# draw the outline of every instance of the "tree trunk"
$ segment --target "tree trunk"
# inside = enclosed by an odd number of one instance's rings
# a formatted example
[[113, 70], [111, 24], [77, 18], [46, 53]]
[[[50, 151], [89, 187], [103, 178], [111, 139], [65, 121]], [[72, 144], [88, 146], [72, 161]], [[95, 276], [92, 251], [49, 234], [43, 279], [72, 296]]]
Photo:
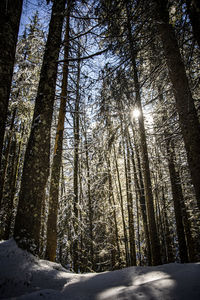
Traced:
[[142, 109], [140, 91], [140, 86], [138, 78], [138, 72], [136, 62], [136, 54], [134, 48], [134, 40], [132, 35], [130, 18], [130, 14], [128, 4], [126, 3], [127, 22], [128, 36], [130, 55], [133, 71], [133, 77], [135, 89], [136, 99], [136, 104], [141, 114], [138, 119], [141, 150], [142, 156], [142, 161], [144, 177], [145, 197], [147, 211], [149, 230], [151, 247], [152, 261], [152, 265], [157, 265], [161, 264], [160, 245], [157, 231], [155, 218], [153, 198], [151, 180], [148, 153], [146, 139], [146, 134], [144, 124], [143, 112]]
[[[115, 207], [116, 207], [114, 195], [112, 190], [112, 198], [113, 214], [114, 219], [115, 235], [115, 242], [117, 249], [117, 265], [116, 267], [120, 269], [121, 265], [121, 255], [119, 241], [119, 232], [117, 224], [117, 218], [116, 211]], [[112, 185], [112, 178], [111, 180], [111, 187]]]
[[7, 169], [7, 173], [5, 181], [4, 190], [3, 190], [5, 210], [5, 222], [4, 227], [5, 225], [3, 239], [9, 239], [10, 233], [11, 224], [13, 215], [13, 200], [13, 196], [15, 189], [15, 182], [16, 174], [17, 160], [16, 149], [17, 147], [16, 136], [14, 135], [11, 142], [10, 147], [8, 164]]
[[[113, 181], [111, 169], [111, 160], [110, 162], [111, 154], [111, 148], [108, 142], [108, 148], [106, 152], [108, 152], [108, 154], [109, 155], [105, 154], [107, 163], [108, 181], [108, 187], [109, 193], [108, 197], [111, 210], [110, 219], [110, 227], [112, 240], [111, 244], [112, 250], [112, 256], [113, 260], [112, 265], [112, 270], [120, 268], [121, 264], [120, 250], [119, 239], [116, 210], [114, 195], [113, 190]], [[112, 141], [112, 124], [108, 103], [105, 102], [104, 104], [106, 125], [109, 140], [111, 139]]]
[[[157, 157], [158, 161], [158, 167], [157, 165], [159, 180], [161, 187], [161, 193], [160, 197], [162, 206], [162, 210], [161, 215], [162, 213], [162, 219], [163, 227], [161, 234], [164, 235], [166, 250], [166, 259], [168, 263], [173, 262], [174, 262], [175, 258], [174, 259], [173, 248], [174, 246], [172, 237], [171, 237], [169, 224], [168, 219], [166, 201], [165, 197], [165, 193], [167, 194], [164, 189], [163, 183], [164, 181], [163, 176], [161, 170], [162, 163], [159, 152], [157, 146], [155, 149], [156, 151], [155, 156]], [[160, 97], [162, 97], [162, 94], [159, 92], [159, 98], [162, 103], [162, 99]], [[163, 124], [165, 124], [164, 118], [162, 121]]]
[[[118, 269], [121, 263], [120, 253], [119, 238], [117, 222], [117, 218], [116, 213], [114, 196], [113, 191], [113, 185], [111, 171], [110, 157], [108, 157], [106, 156], [107, 165], [108, 179], [108, 186], [109, 194], [108, 198], [109, 200], [109, 204], [112, 209], [112, 211], [110, 221], [112, 241], [113, 254], [113, 259], [114, 263], [112, 265], [112, 270], [116, 269], [116, 263]], [[115, 247], [117, 249], [117, 253], [115, 249]]]
[[43, 200], [41, 208], [41, 227], [40, 232], [41, 230], [40, 238], [40, 242], [39, 257], [41, 258], [45, 258], [44, 251], [46, 243], [46, 208], [47, 196], [43, 198]]
[[[79, 155], [79, 117], [80, 95], [80, 60], [78, 61], [77, 72], [76, 93], [75, 105], [74, 122], [74, 172], [73, 177], [74, 199], [73, 208], [74, 216], [73, 223], [74, 227], [75, 239], [73, 243], [73, 259], [74, 271], [77, 272], [79, 267], [78, 260], [78, 218], [79, 212], [78, 208], [79, 200], [78, 175]], [[78, 49], [78, 58], [80, 58], [80, 44], [79, 42]]]
[[[47, 224], [47, 238], [46, 253], [45, 255], [47, 259], [51, 261], [55, 261], [56, 257], [57, 239], [57, 224], [58, 208], [59, 192], [60, 174], [62, 159], [63, 138], [64, 128], [65, 114], [67, 98], [68, 76], [68, 62], [66, 61], [63, 65], [63, 72], [62, 85], [60, 99], [60, 105], [56, 135], [55, 143], [54, 148], [54, 152], [52, 166], [50, 186], [49, 204], [49, 208]], [[64, 55], [64, 59], [67, 60], [69, 53], [69, 32], [70, 10], [70, 4], [68, 4], [66, 20], [65, 40]]]
[[148, 220], [149, 228], [150, 240], [151, 246], [152, 264], [155, 265], [161, 264], [160, 247], [158, 235], [156, 226], [155, 217], [153, 198], [152, 190], [151, 179], [149, 164], [148, 152], [147, 148], [145, 128], [144, 125], [144, 121], [142, 109], [140, 96], [139, 89], [139, 83], [137, 75], [137, 70], [135, 61], [133, 62], [134, 72], [134, 79], [136, 91], [136, 98], [137, 98], [136, 102], [141, 114], [138, 121], [139, 123], [140, 144], [141, 148], [142, 158], [142, 162], [144, 178], [145, 198], [146, 203]]
[[[176, 224], [176, 228], [178, 239], [180, 256], [181, 262], [188, 262], [188, 257], [186, 241], [183, 223], [181, 206], [182, 206], [181, 202], [185, 200], [183, 198], [182, 191], [179, 185], [180, 178], [177, 176], [177, 172], [175, 168], [175, 156], [173, 143], [171, 140], [169, 132], [164, 127], [164, 138], [166, 142], [166, 147], [168, 162], [168, 166], [169, 172], [172, 191], [172, 195], [175, 215]], [[161, 86], [158, 86], [158, 95], [160, 104], [163, 105], [164, 101], [163, 100], [163, 94]], [[166, 125], [167, 116], [165, 110], [162, 119], [162, 123]]]
[[89, 222], [89, 247], [90, 255], [89, 255], [91, 262], [91, 268], [94, 269], [94, 256], [93, 239], [94, 241], [93, 232], [93, 209], [91, 192], [91, 188], [90, 173], [89, 157], [88, 144], [87, 134], [86, 123], [85, 124], [84, 132], [85, 138], [85, 145], [86, 161], [86, 165], [87, 183], [87, 188], [88, 204]]
[[110, 206], [109, 224], [108, 225], [110, 233], [109, 243], [110, 245], [111, 261], [111, 268], [109, 269], [113, 270], [115, 269], [116, 261], [116, 246], [115, 231], [114, 233], [115, 226], [114, 222], [116, 221], [115, 218], [115, 211], [112, 204], [113, 191], [112, 190], [112, 182], [110, 166], [110, 162], [108, 158], [109, 157], [106, 157], [107, 165], [108, 187], [108, 202]]
[[[130, 164], [130, 153], [128, 145], [127, 138], [126, 141], [127, 142], [123, 141], [124, 151], [124, 166], [125, 170], [126, 186], [127, 206], [128, 214], [128, 218], [129, 238], [129, 248], [130, 252], [129, 257], [129, 266], [135, 266], [136, 264], [136, 259], [135, 240], [134, 220], [133, 217], [133, 203], [131, 187], [131, 183]], [[126, 134], [124, 133], [126, 132], [122, 131], [122, 135]], [[126, 154], [125, 151], [125, 144], [126, 142]], [[122, 128], [122, 123], [121, 126]]]
[[13, 134], [14, 120], [15, 122], [16, 113], [17, 109], [15, 107], [12, 114], [12, 117], [11, 122], [8, 134], [8, 137], [6, 137], [7, 141], [7, 143], [6, 147], [5, 152], [2, 153], [4, 157], [1, 161], [1, 166], [0, 164], [1, 169], [0, 174], [0, 210], [1, 208], [1, 204], [3, 200], [2, 198], [3, 196], [3, 192], [4, 184], [6, 176], [8, 163], [9, 163], [8, 158], [9, 155], [11, 142]]
[[134, 130], [133, 131], [134, 137], [135, 149], [136, 153], [139, 179], [138, 181], [136, 166], [134, 152], [131, 142], [130, 138], [129, 136], [129, 141], [131, 152], [131, 156], [134, 174], [135, 187], [139, 196], [140, 209], [141, 209], [143, 225], [145, 237], [146, 246], [147, 250], [147, 254], [148, 264], [151, 265], [151, 250], [149, 233], [147, 217], [145, 197], [144, 190], [144, 185], [142, 175], [140, 159], [138, 148], [136, 142]]
[[170, 233], [170, 229], [169, 225], [167, 212], [166, 201], [165, 196], [164, 189], [162, 186], [162, 195], [163, 213], [164, 225], [165, 235], [166, 247], [167, 259], [167, 263], [169, 263], [174, 262], [175, 258], [174, 259], [173, 247], [173, 243], [172, 238]]
[[[137, 219], [137, 223], [138, 239], [139, 261], [139, 265], [141, 265], [141, 255], [140, 236], [140, 228], [139, 215], [139, 211], [138, 198], [140, 197], [141, 191], [139, 184], [136, 167], [135, 162], [135, 157], [133, 149], [131, 142], [129, 131], [127, 131], [128, 141], [127, 140], [128, 146], [129, 148], [130, 146], [130, 152], [131, 152], [130, 156], [131, 158], [133, 169], [134, 178], [134, 182], [136, 198]], [[143, 223], [144, 229], [145, 239], [146, 244], [148, 239], [148, 243], [149, 242], [148, 227], [146, 213], [146, 208], [145, 210], [146, 223], [146, 227], [145, 229], [145, 225], [143, 221]], [[143, 217], [144, 209], [141, 205], [141, 209], [142, 215]], [[149, 243], [149, 247], [148, 252], [150, 252], [150, 243]], [[145, 231], [146, 228], [148, 232]], [[141, 198], [140, 199], [141, 201]]]
[[181, 201], [184, 199], [181, 199], [181, 195], [180, 195], [176, 173], [174, 161], [174, 151], [172, 147], [170, 150], [170, 146], [168, 141], [167, 147], [168, 161], [168, 165], [172, 190], [173, 199], [176, 224], [177, 233], [179, 246], [179, 251], [181, 263], [186, 263], [188, 262], [188, 258], [186, 240], [185, 236], [183, 223], [181, 209]]
[[46, 184], [49, 174], [50, 140], [51, 123], [55, 96], [55, 92], [57, 72], [57, 62], [59, 54], [61, 39], [62, 27], [64, 15], [63, 13], [65, 8], [65, 0], [54, 0], [53, 5], [51, 19], [49, 27], [49, 32], [45, 50], [36, 100], [31, 132], [26, 151], [22, 177], [18, 208], [16, 218], [14, 234], [14, 237], [19, 246], [33, 253], [38, 253], [39, 249], [41, 214], [41, 206], [45, 193]]
[[182, 189], [180, 176], [178, 171], [176, 171], [177, 185], [178, 191], [179, 191], [181, 210], [182, 218], [185, 234], [186, 239], [187, 243], [187, 248], [189, 259], [190, 262], [194, 262], [197, 261], [197, 246], [192, 235], [191, 225], [187, 211], [185, 203]]
[[[157, 172], [153, 171], [152, 173], [152, 177], [154, 184], [154, 192], [156, 203], [156, 217], [158, 234], [159, 234], [161, 242], [161, 249], [162, 261], [163, 263], [167, 263], [167, 249], [165, 231], [164, 225], [163, 210], [161, 213], [161, 205], [160, 201], [162, 198], [159, 192], [160, 190], [160, 186], [158, 180]], [[158, 166], [154, 165], [154, 170], [157, 170]], [[157, 156], [157, 154], [154, 155]]]
[[169, 24], [169, 17], [167, 9], [167, 1], [163, 0], [153, 0], [155, 7], [154, 17], [157, 24], [163, 46], [164, 53], [166, 58], [169, 74], [170, 79], [172, 83], [174, 94], [176, 102], [176, 106], [179, 116], [179, 120], [185, 145], [189, 167], [199, 209], [200, 209], [200, 150], [200, 127], [198, 117], [190, 89], [188, 81], [186, 74], [185, 67], [181, 57], [180, 52], [174, 30], [171, 24]]
[[119, 169], [117, 159], [115, 147], [114, 143], [113, 145], [114, 157], [116, 169], [117, 174], [117, 178], [119, 189], [119, 199], [121, 210], [122, 220], [124, 236], [125, 255], [126, 261], [126, 265], [128, 268], [129, 264], [128, 245], [128, 240], [126, 226], [124, 210], [124, 203], [123, 199], [122, 190], [120, 179]]
[[23, 0], [1, 0], [0, 3], [0, 54], [1, 52], [0, 59], [0, 168], [1, 166], [1, 162], [4, 136], [8, 109], [8, 105], [11, 87], [15, 55], [19, 26], [22, 8]]

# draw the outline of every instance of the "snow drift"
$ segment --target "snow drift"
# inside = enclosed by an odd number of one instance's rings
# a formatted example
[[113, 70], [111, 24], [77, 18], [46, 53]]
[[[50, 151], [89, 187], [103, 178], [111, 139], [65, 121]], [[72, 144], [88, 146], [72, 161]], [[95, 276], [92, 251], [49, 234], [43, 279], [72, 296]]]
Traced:
[[75, 274], [68, 271], [58, 264], [43, 260], [38, 259], [29, 253], [18, 248], [14, 240], [0, 242], [0, 299], [38, 299], [61, 300], [65, 299], [70, 300], [93, 300], [120, 299], [133, 300], [138, 299], [142, 300], [157, 299], [167, 300], [169, 299], [184, 300], [188, 299], [195, 300], [200, 300], [200, 263], [180, 264], [170, 264], [153, 267], [132, 267], [121, 270], [101, 273], [79, 274]]

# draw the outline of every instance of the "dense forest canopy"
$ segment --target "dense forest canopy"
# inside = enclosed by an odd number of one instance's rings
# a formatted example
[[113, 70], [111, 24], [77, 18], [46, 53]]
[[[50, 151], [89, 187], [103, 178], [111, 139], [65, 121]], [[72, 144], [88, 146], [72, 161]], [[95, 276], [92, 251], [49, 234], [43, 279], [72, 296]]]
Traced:
[[0, 239], [14, 238], [19, 247], [47, 260], [56, 261], [76, 272], [96, 272], [119, 269], [130, 266], [148, 266], [174, 262], [197, 262], [200, 258], [200, 64], [200, 2], [196, 0], [92, 0], [88, 1], [64, 0], [1, 0], [0, 5], [0, 132]]

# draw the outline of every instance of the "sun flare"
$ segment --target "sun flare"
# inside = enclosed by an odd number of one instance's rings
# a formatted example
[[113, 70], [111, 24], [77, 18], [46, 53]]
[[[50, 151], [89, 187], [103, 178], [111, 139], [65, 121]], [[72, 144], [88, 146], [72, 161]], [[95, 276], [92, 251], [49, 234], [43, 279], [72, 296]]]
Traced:
[[134, 108], [132, 112], [132, 116], [134, 119], [138, 119], [140, 117], [141, 113], [141, 112], [138, 108]]

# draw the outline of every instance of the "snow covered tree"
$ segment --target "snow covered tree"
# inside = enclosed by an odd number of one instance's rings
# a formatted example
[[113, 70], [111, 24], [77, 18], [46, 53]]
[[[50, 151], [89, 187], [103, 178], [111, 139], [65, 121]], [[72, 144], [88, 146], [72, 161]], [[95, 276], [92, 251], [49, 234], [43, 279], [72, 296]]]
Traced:
[[154, 17], [155, 23], [158, 29], [163, 46], [164, 54], [166, 58], [170, 79], [173, 87], [174, 95], [176, 102], [176, 107], [179, 115], [179, 119], [187, 154], [188, 162], [191, 174], [192, 182], [195, 190], [196, 198], [199, 209], [200, 209], [200, 186], [199, 182], [200, 174], [200, 154], [199, 150], [200, 144], [200, 126], [198, 117], [193, 98], [191, 92], [184, 64], [180, 52], [176, 36], [173, 28], [169, 21], [169, 12], [167, 8], [168, 2], [167, 0], [161, 1], [162, 0], [151, 1], [153, 7], [152, 14]]
[[[1, 169], [1, 164], [3, 144], [8, 109], [8, 105], [11, 87], [15, 55], [19, 26], [22, 8], [23, 0], [13, 0], [15, 1], [7, 0], [2, 0], [0, 4], [0, 12], [1, 16], [0, 25], [0, 50], [1, 54], [0, 61], [0, 167]], [[0, 172], [0, 204], [2, 195], [1, 193], [2, 189], [1, 170]]]
[[39, 250], [40, 232], [41, 212], [41, 206], [45, 193], [46, 184], [49, 174], [50, 139], [51, 124], [55, 94], [57, 71], [57, 62], [60, 49], [61, 37], [65, 5], [65, 0], [57, 0], [53, 2], [51, 20], [49, 26], [49, 32], [46, 44], [45, 49], [38, 88], [30, 136], [26, 150], [19, 200], [16, 218], [15, 222], [14, 237], [20, 247], [27, 249], [33, 253], [37, 253]]
[[[20, 37], [17, 44], [15, 64], [13, 76], [8, 112], [9, 113], [5, 135], [5, 140], [2, 163], [2, 198], [1, 209], [2, 221], [1, 225], [2, 233], [5, 225], [6, 231], [4, 238], [8, 238], [10, 233], [11, 220], [13, 223], [13, 211], [15, 206], [14, 199], [20, 183], [22, 165], [23, 163], [25, 146], [27, 142], [28, 136], [30, 134], [31, 124], [34, 108], [34, 100], [36, 96], [42, 60], [42, 55], [44, 51], [44, 35], [37, 12], [36, 12], [32, 19], [30, 19], [30, 24], [27, 24], [26, 28], [22, 37]], [[11, 151], [11, 144], [15, 141], [16, 145], [16, 151]], [[14, 168], [12, 172], [9, 172], [8, 168]]]

